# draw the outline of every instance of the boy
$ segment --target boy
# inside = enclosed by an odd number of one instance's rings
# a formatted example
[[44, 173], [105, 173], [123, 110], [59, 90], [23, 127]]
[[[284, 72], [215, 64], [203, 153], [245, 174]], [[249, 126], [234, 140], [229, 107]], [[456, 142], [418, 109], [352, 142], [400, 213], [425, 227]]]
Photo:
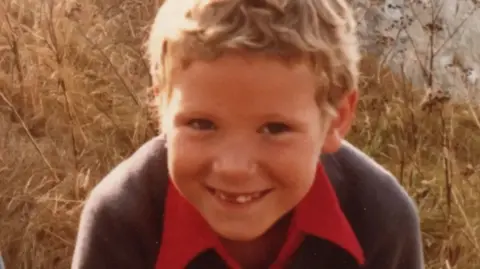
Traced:
[[167, 0], [157, 14], [148, 45], [163, 135], [148, 142], [132, 156], [117, 167], [92, 191], [83, 211], [72, 269], [134, 268], [144, 269], [219, 268], [318, 268], [423, 269], [419, 224], [414, 205], [392, 175], [343, 140], [352, 121], [357, 100], [357, 63], [359, 58], [352, 14], [344, 0]]

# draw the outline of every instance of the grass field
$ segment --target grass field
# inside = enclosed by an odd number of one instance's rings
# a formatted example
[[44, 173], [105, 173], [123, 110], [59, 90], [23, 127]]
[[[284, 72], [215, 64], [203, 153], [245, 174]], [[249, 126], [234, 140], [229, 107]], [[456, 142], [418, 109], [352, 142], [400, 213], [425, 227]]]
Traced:
[[[156, 133], [148, 112], [146, 88], [150, 81], [142, 47], [156, 5], [155, 0], [80, 0], [76, 1], [30, 0], [0, 0], [0, 248], [8, 269], [69, 269], [79, 215], [86, 195], [105, 173]], [[429, 268], [480, 269], [480, 246], [479, 241], [480, 205], [480, 109], [467, 103], [448, 104], [435, 107], [430, 111], [419, 108], [423, 93], [414, 90], [404, 81], [397, 79], [387, 70], [377, 71], [374, 59], [366, 55], [362, 63], [361, 100], [356, 122], [348, 139], [391, 170], [416, 201], [421, 215], [425, 256]]]

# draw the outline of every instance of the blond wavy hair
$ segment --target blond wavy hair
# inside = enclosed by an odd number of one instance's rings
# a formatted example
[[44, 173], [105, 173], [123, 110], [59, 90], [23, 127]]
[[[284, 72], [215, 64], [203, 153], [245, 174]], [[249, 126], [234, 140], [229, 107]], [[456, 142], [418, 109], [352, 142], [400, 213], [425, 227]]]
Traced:
[[253, 52], [278, 57], [288, 62], [301, 60], [308, 63], [318, 78], [318, 91], [317, 100], [320, 108], [332, 108], [346, 92], [357, 89], [359, 54], [355, 28], [356, 23], [351, 9], [345, 0], [166, 0], [159, 10], [152, 26], [147, 46], [147, 50], [154, 89], [158, 91], [155, 95], [161, 102], [156, 104], [161, 108], [170, 99], [172, 75], [178, 71], [186, 69], [195, 60], [212, 60], [228, 52], [239, 51]]

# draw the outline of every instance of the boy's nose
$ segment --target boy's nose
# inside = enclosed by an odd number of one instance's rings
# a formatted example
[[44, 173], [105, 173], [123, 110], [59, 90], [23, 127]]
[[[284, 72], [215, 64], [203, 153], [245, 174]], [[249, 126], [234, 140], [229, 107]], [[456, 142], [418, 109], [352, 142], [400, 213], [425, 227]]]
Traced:
[[216, 157], [213, 164], [213, 172], [219, 176], [223, 178], [240, 179], [246, 179], [252, 176], [257, 168], [257, 165], [252, 151], [247, 148], [239, 146], [228, 148], [219, 153]]

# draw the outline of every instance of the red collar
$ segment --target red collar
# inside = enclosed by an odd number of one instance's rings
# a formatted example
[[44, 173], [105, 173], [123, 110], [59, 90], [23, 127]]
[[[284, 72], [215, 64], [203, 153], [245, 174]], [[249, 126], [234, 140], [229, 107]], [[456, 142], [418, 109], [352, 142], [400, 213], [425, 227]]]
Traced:
[[[166, 200], [162, 241], [161, 247], [157, 262], [157, 268], [165, 268], [164, 264], [168, 264], [170, 268], [185, 268], [190, 261], [201, 252], [210, 248], [219, 249], [219, 242], [215, 234], [210, 228], [206, 222], [191, 204], [181, 196], [170, 182]], [[324, 170], [322, 165], [318, 165], [316, 179], [309, 192], [297, 206], [292, 221], [299, 230], [308, 234], [333, 242], [353, 255], [360, 264], [364, 263], [363, 251], [348, 221], [340, 207], [336, 194]]]

